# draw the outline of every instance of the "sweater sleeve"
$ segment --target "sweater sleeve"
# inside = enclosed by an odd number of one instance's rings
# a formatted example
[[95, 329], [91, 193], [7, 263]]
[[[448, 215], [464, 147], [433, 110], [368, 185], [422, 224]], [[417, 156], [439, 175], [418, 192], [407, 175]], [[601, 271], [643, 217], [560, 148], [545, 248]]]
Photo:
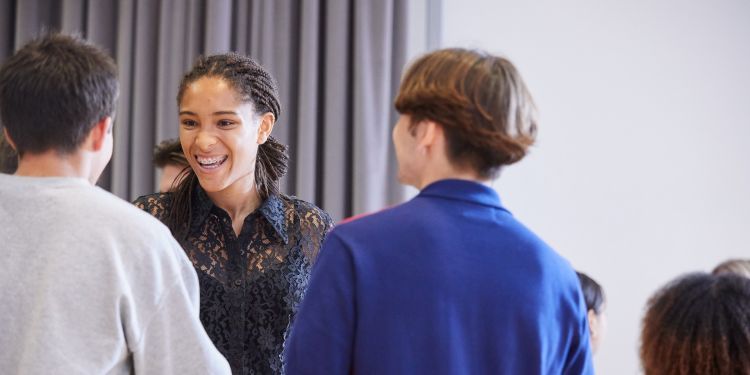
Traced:
[[[193, 268], [186, 260], [182, 264], [180, 275], [164, 290], [154, 311], [146, 321], [139, 341], [131, 347], [135, 373], [140, 374], [231, 374], [228, 363], [215, 347], [205, 331], [199, 319], [199, 289], [197, 277]], [[174, 241], [173, 246], [179, 246]]]
[[355, 276], [352, 255], [349, 249], [336, 235], [334, 231], [326, 238], [316, 264], [313, 269], [309, 286], [291, 330], [291, 334], [285, 345], [284, 359], [286, 372], [290, 374], [349, 374], [352, 367], [355, 331]]

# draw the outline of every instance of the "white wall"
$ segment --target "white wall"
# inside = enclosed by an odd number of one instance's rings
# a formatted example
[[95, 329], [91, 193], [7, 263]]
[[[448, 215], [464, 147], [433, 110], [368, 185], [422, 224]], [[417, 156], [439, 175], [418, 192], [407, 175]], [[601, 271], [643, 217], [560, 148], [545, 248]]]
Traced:
[[637, 356], [640, 322], [647, 297], [668, 280], [686, 271], [707, 270], [728, 257], [750, 257], [750, 2], [744, 0], [624, 1], [567, 1], [445, 0], [442, 21], [443, 45], [477, 47], [505, 55], [519, 67], [536, 100], [541, 114], [540, 137], [530, 156], [519, 164], [508, 168], [496, 184], [507, 207], [573, 263], [603, 284], [608, 298], [609, 333], [602, 349], [594, 358], [599, 374], [632, 374], [641, 372]]

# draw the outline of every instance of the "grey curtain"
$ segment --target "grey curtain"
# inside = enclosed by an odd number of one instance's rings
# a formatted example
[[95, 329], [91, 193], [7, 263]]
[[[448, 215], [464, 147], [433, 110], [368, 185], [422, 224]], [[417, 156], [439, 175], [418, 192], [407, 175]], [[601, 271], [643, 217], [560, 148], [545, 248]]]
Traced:
[[283, 191], [320, 205], [337, 220], [350, 215], [373, 211], [403, 200], [404, 192], [395, 180], [396, 166], [389, 132], [396, 118], [392, 103], [405, 61], [406, 43], [407, 0], [0, 0], [0, 63], [25, 42], [45, 31], [54, 30], [78, 33], [108, 50], [118, 63], [121, 88], [115, 127], [115, 151], [110, 164], [99, 184], [127, 200], [154, 191], [156, 173], [151, 163], [153, 146], [161, 140], [177, 136], [176, 90], [180, 79], [198, 55], [234, 51], [250, 55], [270, 70], [279, 83], [283, 109], [273, 135], [290, 146], [291, 159], [290, 172], [282, 182]]

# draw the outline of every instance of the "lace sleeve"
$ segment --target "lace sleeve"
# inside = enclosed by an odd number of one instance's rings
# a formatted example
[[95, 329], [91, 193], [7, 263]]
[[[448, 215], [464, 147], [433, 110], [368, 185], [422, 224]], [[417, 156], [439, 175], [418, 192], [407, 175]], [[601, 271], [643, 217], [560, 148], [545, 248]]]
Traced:
[[324, 239], [334, 224], [329, 214], [316, 206], [308, 202], [297, 200], [295, 202], [296, 214], [298, 215], [301, 245], [301, 249], [310, 262], [314, 263], [317, 257]]
[[163, 222], [166, 216], [168, 207], [171, 201], [171, 194], [167, 193], [157, 193], [139, 197], [132, 203], [138, 208], [148, 213]]

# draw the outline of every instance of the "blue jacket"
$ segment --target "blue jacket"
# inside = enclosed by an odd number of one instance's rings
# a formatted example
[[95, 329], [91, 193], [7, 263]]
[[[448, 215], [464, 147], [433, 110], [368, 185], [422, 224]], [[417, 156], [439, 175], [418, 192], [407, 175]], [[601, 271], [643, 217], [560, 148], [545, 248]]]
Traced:
[[585, 308], [576, 273], [566, 261], [503, 208], [495, 191], [487, 186], [463, 180], [442, 180], [428, 186], [409, 202], [338, 226], [328, 235], [313, 271], [308, 289], [285, 346], [285, 366], [288, 374], [505, 374], [521, 375], [544, 374], [593, 374]]

